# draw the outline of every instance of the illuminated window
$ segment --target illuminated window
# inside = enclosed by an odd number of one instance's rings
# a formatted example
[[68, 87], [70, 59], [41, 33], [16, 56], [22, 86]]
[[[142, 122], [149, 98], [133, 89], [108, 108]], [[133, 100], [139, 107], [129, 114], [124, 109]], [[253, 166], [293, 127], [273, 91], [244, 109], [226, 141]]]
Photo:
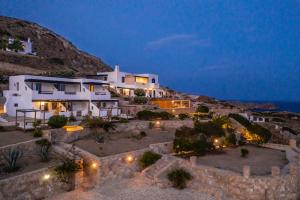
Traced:
[[95, 90], [95, 86], [93, 85], [89, 85], [89, 90], [92, 92], [96, 91]]
[[147, 84], [148, 82], [148, 78], [146, 77], [135, 77], [135, 79], [136, 83]]

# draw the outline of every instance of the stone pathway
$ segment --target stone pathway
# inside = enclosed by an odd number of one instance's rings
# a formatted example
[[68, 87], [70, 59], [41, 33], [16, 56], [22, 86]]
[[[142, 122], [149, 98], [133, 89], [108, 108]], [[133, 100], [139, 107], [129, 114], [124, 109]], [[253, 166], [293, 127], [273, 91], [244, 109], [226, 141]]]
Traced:
[[189, 189], [179, 190], [171, 188], [162, 189], [156, 186], [151, 186], [145, 181], [143, 177], [137, 177], [132, 179], [120, 180], [119, 181], [115, 180], [108, 182], [92, 190], [88, 191], [77, 190], [58, 195], [53, 197], [47, 200], [94, 200], [215, 200], [215, 198], [210, 197], [205, 194], [193, 191]]

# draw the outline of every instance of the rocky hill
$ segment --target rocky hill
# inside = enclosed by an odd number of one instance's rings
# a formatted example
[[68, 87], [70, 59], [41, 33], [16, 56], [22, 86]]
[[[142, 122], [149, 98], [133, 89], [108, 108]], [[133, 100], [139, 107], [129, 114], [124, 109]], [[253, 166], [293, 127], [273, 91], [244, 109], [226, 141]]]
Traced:
[[0, 38], [7, 37], [17, 38], [23, 40], [30, 38], [33, 44], [33, 51], [37, 53], [36, 55], [22, 55], [17, 53], [4, 51], [0, 50], [0, 75], [28, 74], [32, 74], [55, 73], [53, 74], [66, 73], [71, 74], [76, 76], [80, 76], [88, 74], [93, 74], [98, 71], [109, 71], [112, 69], [100, 59], [79, 50], [69, 41], [55, 33], [35, 23], [13, 18], [0, 16]]

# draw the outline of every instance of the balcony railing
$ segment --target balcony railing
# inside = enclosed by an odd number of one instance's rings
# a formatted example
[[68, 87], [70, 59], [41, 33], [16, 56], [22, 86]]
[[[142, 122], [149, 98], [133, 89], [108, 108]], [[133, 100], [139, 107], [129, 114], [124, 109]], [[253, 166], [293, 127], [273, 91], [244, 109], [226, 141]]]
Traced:
[[32, 99], [35, 100], [49, 100], [53, 99], [58, 100], [88, 100], [91, 98], [86, 93], [82, 92], [70, 92], [58, 91], [54, 91], [48, 92], [47, 90], [46, 94], [43, 90], [43, 92], [33, 91], [32, 94]]

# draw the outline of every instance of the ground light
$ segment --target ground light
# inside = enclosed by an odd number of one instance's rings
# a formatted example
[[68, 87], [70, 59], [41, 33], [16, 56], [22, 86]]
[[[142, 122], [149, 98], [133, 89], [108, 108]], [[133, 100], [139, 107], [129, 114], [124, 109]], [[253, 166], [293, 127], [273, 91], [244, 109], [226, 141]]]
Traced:
[[43, 176], [43, 180], [49, 180], [50, 178], [50, 174], [46, 174]]
[[127, 163], [129, 163], [133, 162], [134, 158], [132, 155], [127, 155], [125, 159]]
[[94, 169], [98, 168], [97, 167], [97, 163], [92, 163], [91, 167]]

